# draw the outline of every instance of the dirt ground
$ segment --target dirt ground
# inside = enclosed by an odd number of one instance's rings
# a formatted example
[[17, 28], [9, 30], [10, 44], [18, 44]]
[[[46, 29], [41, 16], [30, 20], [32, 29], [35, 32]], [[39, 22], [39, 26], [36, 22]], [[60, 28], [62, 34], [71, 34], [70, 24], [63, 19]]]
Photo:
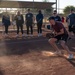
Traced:
[[[37, 32], [35, 32], [33, 37], [16, 38], [15, 35], [17, 34], [13, 32], [11, 33], [10, 31], [9, 36], [11, 37], [7, 38], [4, 38], [2, 35], [2, 33], [0, 33], [0, 75], [75, 75], [75, 56], [74, 59], [70, 60], [67, 59], [67, 55], [68, 55], [66, 51], [62, 49], [60, 45], [58, 45], [60, 49], [60, 50], [64, 51], [64, 52], [66, 56], [58, 56], [53, 54], [54, 51], [51, 46], [48, 42], [48, 40], [45, 36], [45, 33], [47, 32], [43, 32], [43, 36], [41, 37], [37, 37]], [[67, 42], [68, 45], [73, 54], [75, 55], [75, 38], [73, 35], [73, 38]]]

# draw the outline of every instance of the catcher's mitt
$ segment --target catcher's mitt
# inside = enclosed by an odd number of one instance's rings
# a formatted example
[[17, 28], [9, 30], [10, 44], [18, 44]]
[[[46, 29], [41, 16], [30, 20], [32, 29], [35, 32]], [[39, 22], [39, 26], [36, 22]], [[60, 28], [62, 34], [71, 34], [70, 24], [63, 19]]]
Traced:
[[54, 37], [54, 34], [52, 33], [48, 33], [47, 32], [46, 37], [49, 39]]

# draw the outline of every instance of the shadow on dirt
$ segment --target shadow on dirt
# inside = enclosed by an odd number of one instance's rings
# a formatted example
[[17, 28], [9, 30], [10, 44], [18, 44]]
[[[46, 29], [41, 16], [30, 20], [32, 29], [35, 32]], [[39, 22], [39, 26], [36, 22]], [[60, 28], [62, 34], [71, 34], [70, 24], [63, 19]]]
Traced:
[[6, 55], [20, 55], [29, 53], [34, 50], [35, 51], [39, 52], [37, 51], [50, 50], [51, 49], [50, 44], [49, 44], [47, 39], [43, 37], [39, 38], [30, 38], [26, 39], [28, 38], [24, 39], [18, 39], [10, 40], [6, 40], [1, 43], [0, 44], [0, 56], [3, 55], [3, 56]]
[[75, 67], [75, 59], [70, 59], [72, 60], [67, 59], [70, 63], [71, 64]]
[[4, 75], [2, 71], [0, 71], [0, 75]]

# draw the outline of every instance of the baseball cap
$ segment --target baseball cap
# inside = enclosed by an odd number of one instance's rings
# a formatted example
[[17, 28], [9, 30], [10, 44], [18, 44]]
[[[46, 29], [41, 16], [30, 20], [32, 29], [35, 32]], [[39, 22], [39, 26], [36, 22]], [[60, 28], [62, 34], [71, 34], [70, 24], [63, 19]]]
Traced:
[[54, 12], [57, 12], [57, 10], [54, 10]]
[[56, 14], [57, 12], [57, 10], [55, 10], [54, 9], [53, 14]]

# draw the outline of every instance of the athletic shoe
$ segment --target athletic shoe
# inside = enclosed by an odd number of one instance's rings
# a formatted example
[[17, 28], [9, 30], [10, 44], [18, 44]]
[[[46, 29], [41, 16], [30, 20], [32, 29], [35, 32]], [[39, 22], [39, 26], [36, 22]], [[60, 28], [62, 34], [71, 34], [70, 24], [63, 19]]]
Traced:
[[30, 37], [33, 37], [33, 34], [31, 34]]
[[68, 58], [69, 59], [73, 59], [74, 58], [73, 54], [70, 54]]
[[40, 33], [39, 32], [38, 37], [42, 36], [42, 33]]
[[28, 37], [30, 35], [27, 34], [24, 36]]
[[5, 34], [5, 36], [8, 36], [8, 34]]
[[26, 35], [22, 34], [22, 38], [23, 37]]
[[40, 36], [42, 36], [42, 33], [40, 33]]
[[8, 37], [8, 34], [3, 35], [6, 37]]
[[38, 34], [38, 37], [40, 37], [40, 34]]
[[16, 36], [17, 37], [19, 37], [18, 33]]

